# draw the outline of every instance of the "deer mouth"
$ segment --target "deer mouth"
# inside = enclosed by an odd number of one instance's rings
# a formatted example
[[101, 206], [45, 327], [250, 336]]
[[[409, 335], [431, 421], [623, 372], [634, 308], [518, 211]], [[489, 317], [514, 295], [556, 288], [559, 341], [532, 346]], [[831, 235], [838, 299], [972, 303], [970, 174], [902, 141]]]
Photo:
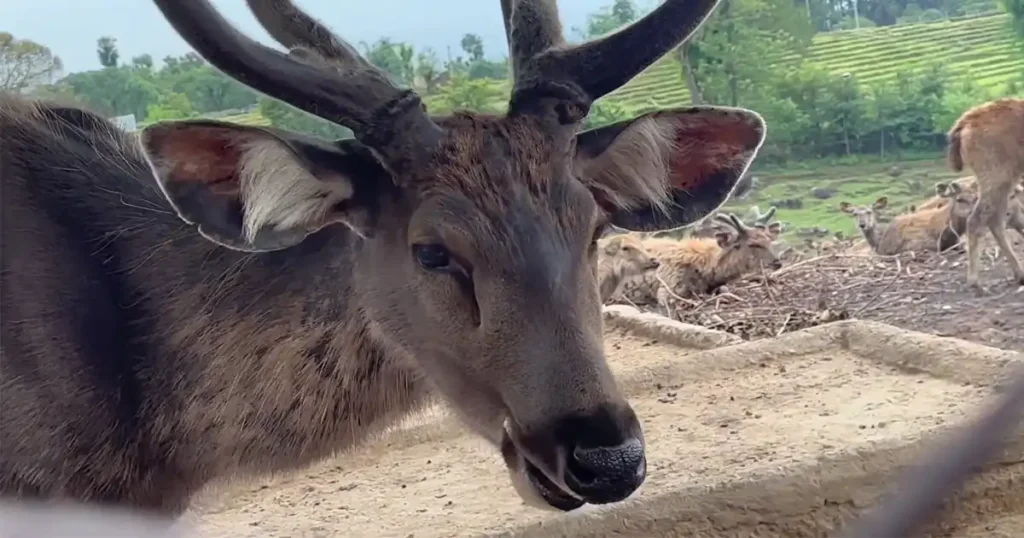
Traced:
[[586, 504], [582, 499], [558, 485], [539, 468], [530, 461], [514, 442], [513, 437], [506, 426], [503, 430], [501, 445], [501, 451], [512, 480], [512, 484], [526, 504], [541, 508], [552, 509], [564, 512], [572, 511]]

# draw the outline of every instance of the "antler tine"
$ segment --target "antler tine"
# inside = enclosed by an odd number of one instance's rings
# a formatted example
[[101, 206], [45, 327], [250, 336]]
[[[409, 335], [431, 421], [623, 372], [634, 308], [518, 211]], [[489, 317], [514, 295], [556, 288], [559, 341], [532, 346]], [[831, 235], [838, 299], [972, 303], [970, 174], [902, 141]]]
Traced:
[[715, 7], [719, 0], [668, 0], [636, 22], [605, 37], [573, 47], [565, 46], [554, 0], [501, 0], [509, 38], [515, 83], [510, 110], [536, 99], [537, 94], [576, 101], [587, 107], [594, 101], [622, 86], [692, 34]]
[[729, 213], [728, 217], [739, 233], [743, 234], [747, 232], [747, 228], [745, 224], [733, 213]]
[[[338, 64], [339, 69], [327, 69], [301, 60], [265, 46], [242, 34], [231, 25], [205, 0], [153, 0], [179, 35], [210, 63], [229, 76], [256, 90], [286, 102], [317, 116], [350, 128], [361, 142], [373, 149], [391, 169], [409, 169], [426, 157], [429, 149], [440, 137], [440, 129], [427, 115], [418, 96], [410, 90], [404, 90], [394, 85], [386, 74], [361, 59], [349, 46], [351, 56], [345, 65]], [[344, 55], [343, 47], [331, 52]], [[416, 141], [412, 144], [402, 144], [410, 138]]]
[[852, 529], [842, 535], [846, 538], [868, 538], [881, 537], [902, 538], [910, 535], [913, 530], [921, 524], [940, 503], [943, 498], [957, 490], [973, 473], [976, 468], [986, 462], [1003, 444], [1007, 435], [1017, 427], [1024, 413], [1024, 369], [1019, 369], [1019, 373], [999, 402], [976, 422], [963, 430], [949, 448], [935, 452], [928, 463], [910, 470], [903, 479], [904, 490], [894, 499], [883, 500], [876, 511], [867, 515], [853, 525]]
[[500, 0], [510, 52], [510, 60], [514, 80], [518, 80], [518, 74], [526, 68], [525, 64], [544, 52], [555, 47], [561, 47], [565, 43], [556, 0]]
[[274, 39], [289, 49], [300, 47], [314, 51], [322, 57], [332, 61], [340, 67], [352, 69], [369, 67], [369, 63], [348, 43], [333, 33], [320, 21], [301, 10], [289, 0], [247, 0], [247, 4], [257, 20]]
[[775, 214], [777, 210], [777, 206], [771, 206], [767, 212], [763, 214], [760, 214], [756, 220], [757, 224], [766, 224], [772, 219]]

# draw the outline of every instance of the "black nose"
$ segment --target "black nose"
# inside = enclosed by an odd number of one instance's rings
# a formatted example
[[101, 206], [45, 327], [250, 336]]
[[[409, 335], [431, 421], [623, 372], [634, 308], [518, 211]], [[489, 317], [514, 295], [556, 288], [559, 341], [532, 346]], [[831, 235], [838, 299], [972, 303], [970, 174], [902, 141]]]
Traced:
[[590, 448], [575, 447], [569, 459], [565, 477], [567, 486], [591, 504], [600, 504], [616, 502], [625, 499], [643, 483], [646, 475], [646, 461], [643, 444], [639, 439], [633, 438], [615, 446]]
[[651, 269], [655, 269], [659, 267], [660, 266], [660, 262], [656, 260], [651, 260], [651, 263], [650, 261], [649, 266]]
[[563, 478], [566, 486], [585, 501], [592, 504], [602, 504], [620, 501], [632, 494], [643, 482], [646, 477], [646, 458], [639, 423], [633, 410], [627, 406], [615, 406], [586, 417], [579, 417], [563, 423], [569, 429], [562, 432], [571, 434], [562, 438], [567, 461]]
[[776, 259], [771, 263], [771, 267], [776, 270], [781, 268], [783, 264], [781, 260]]

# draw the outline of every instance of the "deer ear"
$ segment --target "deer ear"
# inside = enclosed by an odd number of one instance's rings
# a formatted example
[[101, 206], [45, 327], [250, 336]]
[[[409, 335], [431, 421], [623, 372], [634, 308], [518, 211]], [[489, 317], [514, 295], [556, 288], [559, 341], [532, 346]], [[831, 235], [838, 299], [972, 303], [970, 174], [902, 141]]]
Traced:
[[610, 238], [605, 241], [603, 247], [603, 253], [608, 256], [613, 256], [619, 252], [621, 244], [621, 241], [616, 238]]
[[874, 209], [882, 209], [886, 208], [888, 204], [888, 200], [886, 196], [882, 196], [875, 201], [873, 205]]
[[142, 147], [160, 188], [181, 219], [197, 226], [199, 233], [210, 240], [232, 249], [251, 252], [280, 250], [298, 244], [308, 235], [330, 224], [344, 222], [353, 227], [364, 225], [379, 187], [384, 170], [366, 149], [353, 140], [343, 140], [334, 145], [258, 128], [204, 120], [161, 122], [145, 129], [141, 134]]
[[717, 231], [714, 235], [718, 245], [723, 248], [727, 246], [731, 243], [733, 236], [732, 232], [726, 231]]
[[695, 107], [646, 114], [634, 119], [586, 131], [577, 136], [575, 167], [580, 178], [590, 189], [615, 226], [635, 231], [667, 230], [684, 226], [697, 221], [718, 208], [726, 201], [762, 145], [766, 131], [764, 121], [757, 113], [743, 109], [719, 107]]
[[783, 226], [781, 222], [776, 221], [768, 225], [767, 228], [768, 233], [774, 238], [779, 236], [783, 230]]
[[848, 202], [844, 201], [839, 204], [839, 208], [841, 212], [848, 213], [852, 213], [853, 209], [851, 204]]

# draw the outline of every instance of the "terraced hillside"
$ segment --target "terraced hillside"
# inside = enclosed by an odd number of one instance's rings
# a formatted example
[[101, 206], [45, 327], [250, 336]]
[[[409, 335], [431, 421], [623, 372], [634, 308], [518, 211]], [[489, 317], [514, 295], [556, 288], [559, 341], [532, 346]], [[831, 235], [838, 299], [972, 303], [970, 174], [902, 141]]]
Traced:
[[[1008, 29], [1008, 15], [998, 14], [954, 21], [946, 21], [824, 33], [816, 35], [806, 59], [835, 74], [850, 73], [861, 83], [875, 83], [894, 78], [900, 72], [925, 67], [939, 58], [955, 77], [973, 77], [981, 86], [998, 89], [1024, 72], [1024, 55]], [[634, 79], [627, 85], [606, 98], [634, 111], [682, 105], [689, 103], [689, 95], [678, 61], [673, 56], [667, 56]], [[770, 58], [771, 63], [781, 69], [796, 62], [797, 56]]]
[[220, 117], [219, 120], [245, 125], [260, 126], [266, 126], [270, 125], [270, 121], [261, 115], [258, 110], [254, 110], [254, 111], [242, 114], [232, 115]]
[[[806, 58], [833, 73], [852, 73], [861, 83], [874, 83], [894, 78], [897, 73], [927, 66], [939, 58], [955, 77], [972, 77], [984, 87], [1002, 89], [1006, 83], [1024, 73], [1024, 54], [1008, 29], [1008, 15], [998, 14], [953, 21], [943, 21], [817, 34]], [[668, 55], [636, 77], [633, 81], [603, 99], [618, 104], [633, 112], [689, 104], [689, 96], [680, 66], [674, 55]], [[226, 117], [228, 121], [254, 125], [265, 125], [267, 120], [254, 113]], [[797, 56], [784, 56], [768, 60], [781, 70], [797, 61]], [[507, 95], [508, 81], [493, 81], [499, 95]], [[437, 96], [425, 98], [428, 107], [434, 108], [439, 105]]]

